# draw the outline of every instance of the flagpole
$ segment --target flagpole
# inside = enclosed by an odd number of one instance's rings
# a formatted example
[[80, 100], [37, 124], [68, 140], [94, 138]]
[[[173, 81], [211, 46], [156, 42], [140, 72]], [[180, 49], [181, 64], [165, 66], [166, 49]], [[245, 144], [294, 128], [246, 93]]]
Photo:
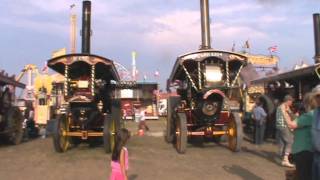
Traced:
[[71, 49], [71, 53], [76, 53], [76, 27], [77, 17], [74, 11], [73, 10], [75, 6], [75, 4], [72, 4], [70, 7], [70, 24], [71, 22], [70, 27], [70, 41]]
[[132, 80], [135, 81], [136, 81], [136, 52], [134, 51], [132, 51]]

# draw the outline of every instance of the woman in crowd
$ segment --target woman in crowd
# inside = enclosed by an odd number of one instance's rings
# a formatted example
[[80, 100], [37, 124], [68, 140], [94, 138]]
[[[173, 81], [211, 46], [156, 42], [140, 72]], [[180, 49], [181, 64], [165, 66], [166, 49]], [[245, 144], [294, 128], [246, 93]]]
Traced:
[[288, 95], [287, 94], [284, 98], [284, 102], [280, 105], [278, 107], [276, 113], [276, 125], [278, 136], [279, 134], [280, 156], [284, 158], [283, 159], [281, 163], [282, 166], [290, 167], [292, 168], [295, 166], [289, 162], [289, 155], [291, 152], [291, 148], [293, 141], [293, 135], [291, 131], [286, 122], [287, 121], [291, 121], [291, 118], [289, 114], [292, 114], [290, 107], [292, 106], [293, 100], [292, 96]]
[[317, 107], [314, 112], [314, 117], [312, 126], [311, 130], [312, 138], [313, 151], [314, 153], [313, 158], [312, 175], [312, 179], [315, 180], [319, 180], [320, 178], [320, 85], [317, 85], [312, 91], [314, 99], [315, 99], [317, 106]]
[[311, 130], [313, 119], [313, 110], [315, 107], [315, 102], [313, 97], [311, 93], [307, 93], [304, 97], [303, 102], [303, 107], [304, 107], [301, 111], [301, 115], [297, 118], [292, 121], [288, 119], [286, 122], [289, 128], [294, 129], [294, 141], [292, 147], [292, 152], [293, 156], [296, 166], [297, 173], [300, 180], [312, 180], [312, 166], [313, 158], [312, 145]]

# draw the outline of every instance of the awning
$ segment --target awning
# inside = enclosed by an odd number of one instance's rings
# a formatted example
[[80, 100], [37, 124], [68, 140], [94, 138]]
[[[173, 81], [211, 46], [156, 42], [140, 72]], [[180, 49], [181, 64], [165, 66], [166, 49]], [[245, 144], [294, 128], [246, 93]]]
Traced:
[[286, 72], [273, 75], [257, 79], [251, 81], [252, 84], [257, 84], [266, 83], [270, 82], [277, 81], [292, 79], [298, 79], [296, 80], [303, 78], [303, 77], [312, 75], [317, 76], [315, 70], [315, 68], [319, 65], [314, 65], [303, 68]]

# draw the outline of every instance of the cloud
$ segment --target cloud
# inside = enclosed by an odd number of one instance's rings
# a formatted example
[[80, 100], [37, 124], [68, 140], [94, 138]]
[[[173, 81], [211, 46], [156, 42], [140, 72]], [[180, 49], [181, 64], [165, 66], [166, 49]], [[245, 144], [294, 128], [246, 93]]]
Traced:
[[256, 20], [257, 22], [266, 23], [279, 23], [283, 22], [287, 20], [287, 17], [283, 16], [275, 15], [264, 15], [262, 16], [257, 18]]
[[190, 43], [196, 39], [199, 39], [200, 31], [199, 20], [200, 22], [199, 12], [183, 10], [179, 10], [159, 17], [154, 18], [152, 22], [154, 24], [150, 30], [146, 35], [146, 39], [163, 46], [169, 45], [170, 46], [180, 44]]
[[293, 0], [257, 0], [257, 2], [261, 4], [270, 6], [286, 4], [295, 1]]
[[48, 33], [61, 36], [67, 36], [70, 34], [67, 34], [70, 26], [59, 23], [54, 22], [36, 21], [28, 19], [22, 19], [10, 18], [12, 19], [6, 18], [0, 18], [0, 24], [2, 24], [17, 27], [15, 28], [28, 29], [35, 31], [36, 32]]
[[[172, 67], [163, 63], [163, 59], [170, 64], [177, 55], [190, 51], [197, 50], [201, 43], [199, 1], [167, 0], [132, 0], [128, 1], [110, 0], [92, 0], [92, 51], [124, 62], [130, 58], [130, 51], [135, 48], [139, 53], [142, 59], [148, 59], [149, 63], [142, 64], [147, 67], [159, 67], [162, 75]], [[249, 39], [254, 48], [265, 52], [267, 47], [274, 44], [288, 48], [287, 52], [283, 47], [279, 52], [284, 60], [290, 57], [313, 56], [313, 45], [305, 40], [309, 38], [312, 42], [312, 21], [311, 12], [317, 11], [317, 1], [313, 0], [308, 5], [307, 1], [289, 0], [244, 0], [240, 2], [236, 0], [216, 0], [210, 2], [210, 7], [212, 46], [218, 49], [230, 49], [234, 40], [237, 45]], [[44, 39], [48, 39], [49, 44], [60, 43], [61, 38], [51, 39], [55, 37], [65, 37], [66, 40], [69, 35], [69, 7], [73, 2], [76, 6], [75, 10], [78, 16], [78, 32], [81, 28], [81, 17], [82, 1], [76, 0], [4, 0], [0, 5], [0, 25], [6, 26], [5, 30], [9, 30], [11, 34], [20, 33], [26, 30], [34, 31], [34, 37], [30, 32], [30, 36], [26, 37], [25, 41], [30, 41], [39, 35]], [[298, 42], [304, 46], [309, 43], [311, 47], [307, 46], [305, 51], [295, 50], [294, 42]], [[15, 43], [6, 48], [15, 48]], [[78, 33], [78, 44], [80, 44], [80, 37]], [[44, 52], [43, 47], [37, 51]], [[47, 49], [53, 48], [46, 44]]]
[[[201, 43], [201, 28], [200, 21], [199, 12], [195, 11], [183, 10], [185, 11], [176, 11], [156, 18], [152, 21], [156, 24], [145, 36], [147, 42], [155, 43], [162, 48], [172, 48], [176, 49], [180, 48], [185, 49], [197, 49]], [[220, 21], [218, 22], [214, 22], [211, 26], [211, 31], [212, 43], [216, 47], [222, 48], [227, 47], [235, 40], [240, 41], [244, 41], [248, 38], [252, 39], [261, 40], [268, 38], [268, 35], [262, 31], [249, 26], [244, 25], [228, 24]]]
[[261, 9], [262, 8], [259, 4], [249, 3], [235, 3], [231, 5], [229, 4], [215, 5], [214, 2], [211, 8], [211, 14], [220, 16], [223, 15], [228, 15], [240, 13], [256, 11]]
[[267, 37], [267, 35], [265, 32], [257, 30], [252, 27], [246, 26], [240, 26], [236, 25], [232, 26], [221, 23], [217, 23], [213, 28], [214, 30], [217, 34], [217, 36], [223, 38], [223, 39], [228, 38], [235, 38], [239, 36], [251, 37], [254, 38], [259, 39], [263, 39]]

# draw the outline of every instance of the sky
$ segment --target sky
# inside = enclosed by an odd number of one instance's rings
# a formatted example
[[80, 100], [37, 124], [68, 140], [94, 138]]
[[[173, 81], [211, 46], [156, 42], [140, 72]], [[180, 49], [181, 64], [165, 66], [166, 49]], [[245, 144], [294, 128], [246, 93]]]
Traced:
[[[137, 51], [137, 68], [139, 72], [139, 77], [142, 81], [144, 75], [148, 76], [146, 81], [158, 81], [162, 89], [165, 89], [166, 80], [170, 74], [176, 59], [179, 55], [198, 50], [201, 43], [200, 8], [199, 0], [92, 0], [92, 22], [91, 53], [106, 57], [120, 63], [131, 71], [131, 51]], [[251, 53], [269, 55], [268, 47], [278, 45], [278, 50], [276, 54], [280, 60], [279, 65], [281, 69], [289, 70], [296, 64], [302, 61], [313, 65], [314, 47], [314, 40], [312, 14], [320, 12], [320, 0], [210, 0], [211, 40], [211, 45], [214, 49], [230, 51], [234, 42], [237, 51], [241, 51], [245, 41], [249, 41]], [[70, 4], [76, 4], [73, 10], [78, 16], [77, 52], [81, 51], [81, 39], [80, 35], [82, 0], [0, 0], [0, 69], [4, 69], [10, 74], [19, 74], [25, 64], [35, 64], [41, 69], [50, 58], [53, 51], [62, 48], [70, 49]], [[156, 78], [153, 74], [159, 70], [160, 76]]]

